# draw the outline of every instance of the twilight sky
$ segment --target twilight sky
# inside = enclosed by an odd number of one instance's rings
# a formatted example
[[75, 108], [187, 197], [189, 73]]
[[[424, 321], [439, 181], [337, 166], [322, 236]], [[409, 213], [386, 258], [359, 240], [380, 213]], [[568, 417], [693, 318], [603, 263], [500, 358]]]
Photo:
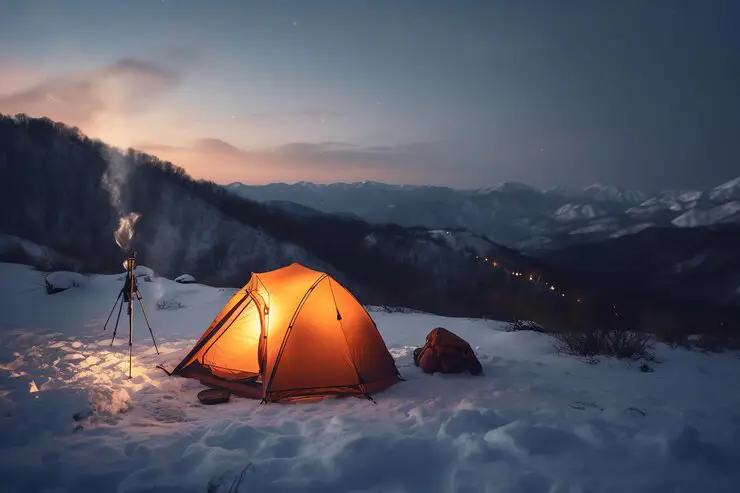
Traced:
[[298, 0], [294, 1], [204, 0], [0, 0], [0, 112], [46, 116], [75, 126], [114, 145], [141, 149], [185, 167], [193, 176], [221, 182], [376, 181], [483, 188], [504, 181], [519, 181], [538, 186], [578, 186], [598, 182], [645, 189], [712, 186], [740, 175], [740, 1], [622, 0], [395, 0]]

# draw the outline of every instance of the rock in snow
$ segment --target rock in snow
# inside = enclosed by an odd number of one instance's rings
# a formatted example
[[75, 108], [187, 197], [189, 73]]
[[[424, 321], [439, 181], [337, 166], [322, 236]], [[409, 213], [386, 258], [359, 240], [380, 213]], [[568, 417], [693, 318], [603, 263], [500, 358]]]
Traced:
[[[639, 371], [641, 362], [605, 360], [595, 366], [558, 353], [549, 334], [507, 331], [504, 323], [485, 320], [446, 318], [420, 313], [370, 311], [405, 380], [374, 396], [376, 404], [364, 399], [329, 399], [312, 403], [260, 405], [258, 400], [235, 398], [220, 406], [200, 406], [196, 396], [204, 387], [196, 381], [168, 376], [154, 366], [176, 364], [189, 350], [235, 290], [180, 284], [160, 277], [139, 285], [161, 356], [157, 355], [138, 308], [134, 318], [133, 379], [128, 379], [128, 336], [121, 334], [110, 348], [111, 333], [100, 328], [120, 287], [119, 275], [90, 277], [88, 288], [58, 298], [24, 288], [38, 285], [44, 274], [17, 264], [0, 264], [0, 288], [5, 306], [0, 316], [0, 467], [4, 491], [116, 491], [120, 493], [147, 491], [195, 492], [226, 491], [240, 477], [239, 491], [295, 493], [354, 492], [618, 492], [735, 492], [740, 484], [740, 430], [738, 426], [740, 360], [732, 353], [711, 355], [659, 345], [653, 374]], [[413, 365], [412, 352], [437, 325], [448, 328], [471, 342], [484, 368], [484, 376], [424, 374]], [[181, 310], [155, 310], [155, 303], [161, 298], [184, 300]]]

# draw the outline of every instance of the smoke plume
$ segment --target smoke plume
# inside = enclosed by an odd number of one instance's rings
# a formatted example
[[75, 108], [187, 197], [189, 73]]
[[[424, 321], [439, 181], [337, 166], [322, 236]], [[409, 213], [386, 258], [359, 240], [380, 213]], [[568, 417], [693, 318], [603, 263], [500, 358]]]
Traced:
[[104, 157], [107, 163], [107, 168], [101, 179], [103, 187], [108, 191], [111, 205], [116, 212], [119, 218], [119, 223], [114, 235], [114, 239], [119, 248], [126, 250], [130, 249], [134, 233], [134, 227], [141, 214], [136, 212], [126, 212], [123, 205], [122, 193], [126, 183], [130, 169], [130, 165], [126, 161], [124, 157], [115, 150], [109, 149], [104, 152]]

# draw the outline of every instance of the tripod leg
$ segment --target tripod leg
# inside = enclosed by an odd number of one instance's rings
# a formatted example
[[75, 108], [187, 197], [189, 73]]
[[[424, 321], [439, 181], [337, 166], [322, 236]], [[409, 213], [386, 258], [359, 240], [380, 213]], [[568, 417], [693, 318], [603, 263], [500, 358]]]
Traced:
[[109, 315], [104, 325], [104, 331], [106, 330], [108, 322], [110, 321], [112, 315], [116, 305], [122, 295], [122, 291], [119, 291], [118, 297], [117, 297], [115, 302], [114, 303]]
[[112, 339], [110, 344], [112, 347], [117, 331], [117, 330], [119, 323], [122, 310], [123, 302], [122, 298], [119, 306], [119, 310], [117, 315], [116, 324], [115, 323]]
[[143, 315], [147, 325], [154, 344], [155, 349], [157, 354], [159, 355], [158, 349], [155, 338], [154, 337], [152, 328], [148, 320], [142, 300], [141, 296], [140, 298], [140, 293], [137, 292], [137, 298], [141, 307]]
[[129, 319], [129, 379], [132, 378], [132, 352], [133, 330], [133, 315], [134, 317], [133, 308], [133, 300], [131, 297], [133, 294], [132, 292], [129, 300], [129, 307], [128, 311]]

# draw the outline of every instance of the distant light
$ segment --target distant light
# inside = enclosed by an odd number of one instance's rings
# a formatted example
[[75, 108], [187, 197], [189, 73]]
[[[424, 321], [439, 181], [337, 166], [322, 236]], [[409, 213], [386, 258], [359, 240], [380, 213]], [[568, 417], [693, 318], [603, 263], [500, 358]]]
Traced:
[[554, 285], [551, 285], [550, 288], [551, 291], [554, 291], [555, 289]]
[[529, 280], [532, 281], [534, 280], [534, 276], [530, 274], [529, 276]]

